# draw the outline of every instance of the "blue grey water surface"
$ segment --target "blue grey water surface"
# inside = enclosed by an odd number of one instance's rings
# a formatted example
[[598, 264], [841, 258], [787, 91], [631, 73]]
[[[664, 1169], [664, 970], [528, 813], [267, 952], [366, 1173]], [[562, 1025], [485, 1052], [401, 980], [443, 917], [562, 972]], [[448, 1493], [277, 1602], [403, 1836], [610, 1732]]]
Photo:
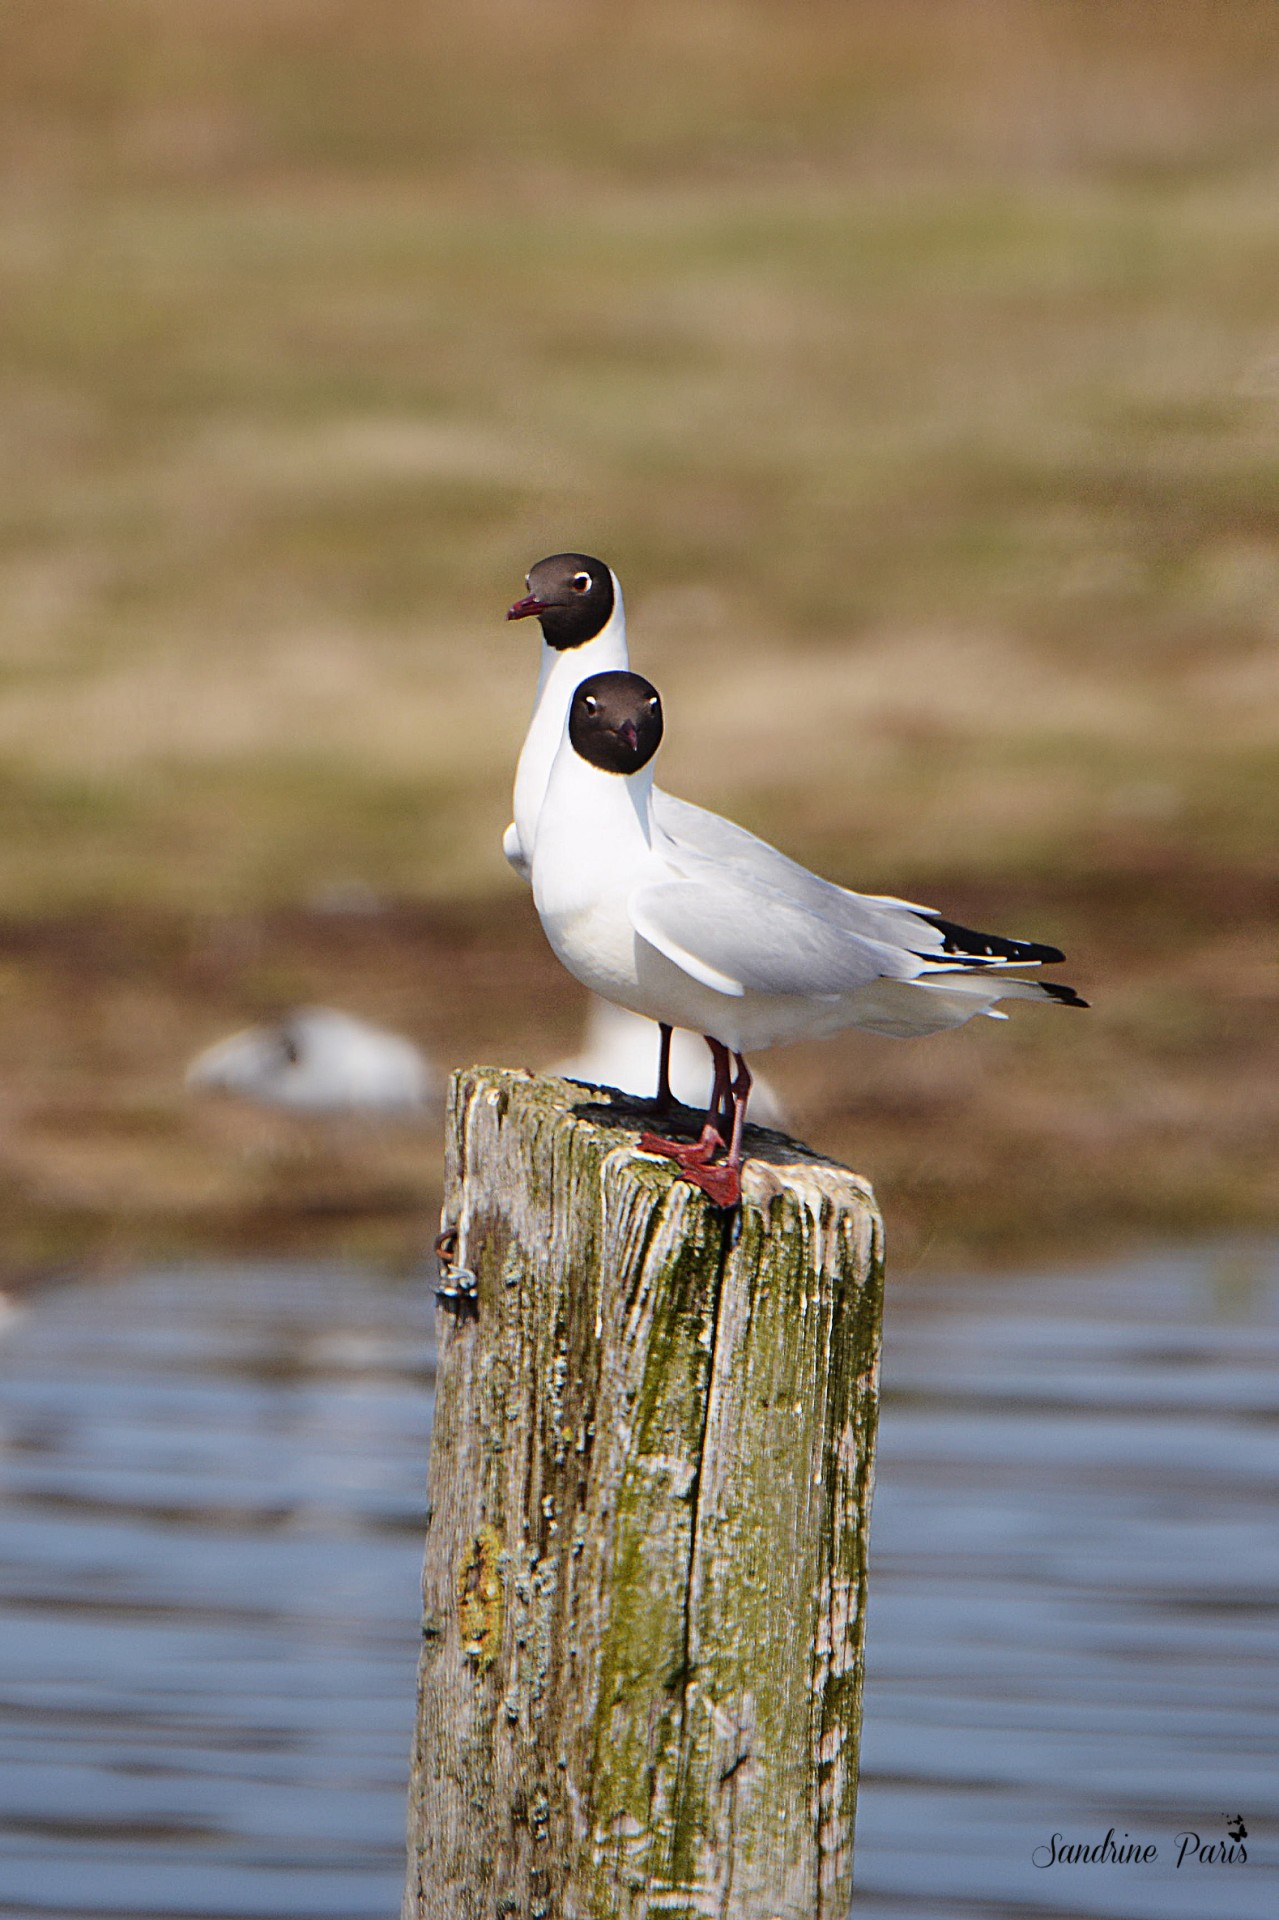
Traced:
[[[37, 1295], [0, 1336], [0, 1915], [64, 1920], [393, 1920], [400, 1903], [407, 1748], [412, 1722], [425, 1464], [434, 1376], [427, 1285], [324, 1266], [181, 1267]], [[1232, 1245], [1067, 1273], [891, 1282], [875, 1517], [856, 1909], [859, 1920], [1268, 1920], [1279, 1911], [1279, 1537], [1279, 1248]], [[1153, 1862], [1035, 1865], [1054, 1835], [1091, 1844], [1114, 1836], [1159, 1848]], [[1176, 1857], [1182, 1831], [1218, 1847], [1233, 1815], [1247, 1825], [1247, 1863]]]

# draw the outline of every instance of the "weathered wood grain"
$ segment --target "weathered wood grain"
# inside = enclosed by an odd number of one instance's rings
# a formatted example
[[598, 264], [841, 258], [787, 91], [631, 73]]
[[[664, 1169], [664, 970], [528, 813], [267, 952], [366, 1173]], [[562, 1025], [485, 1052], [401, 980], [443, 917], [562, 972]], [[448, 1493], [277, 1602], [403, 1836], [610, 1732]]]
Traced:
[[668, 1164], [635, 1151], [639, 1112], [565, 1081], [479, 1068], [456, 1076], [450, 1100], [445, 1221], [458, 1227], [458, 1258], [479, 1276], [478, 1313], [440, 1312], [438, 1397], [431, 1457], [419, 1709], [411, 1780], [406, 1920], [845, 1920], [850, 1892], [882, 1274], [880, 1222], [864, 1182], [777, 1135], [752, 1134], [740, 1213], [722, 1216]]

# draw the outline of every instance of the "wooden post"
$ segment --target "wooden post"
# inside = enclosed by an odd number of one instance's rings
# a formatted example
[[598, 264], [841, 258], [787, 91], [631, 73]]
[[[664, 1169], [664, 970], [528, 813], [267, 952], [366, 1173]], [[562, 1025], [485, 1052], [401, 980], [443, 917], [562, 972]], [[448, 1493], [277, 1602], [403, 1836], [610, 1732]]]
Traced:
[[635, 1150], [643, 1116], [623, 1099], [520, 1073], [475, 1068], [453, 1078], [444, 1220], [458, 1229], [458, 1257], [479, 1279], [475, 1312], [441, 1309], [417, 1729], [411, 1776], [405, 1920], [842, 1920], [849, 1909], [882, 1280], [880, 1220], [863, 1181], [776, 1134], [751, 1133], [741, 1211], [722, 1215], [669, 1164]]

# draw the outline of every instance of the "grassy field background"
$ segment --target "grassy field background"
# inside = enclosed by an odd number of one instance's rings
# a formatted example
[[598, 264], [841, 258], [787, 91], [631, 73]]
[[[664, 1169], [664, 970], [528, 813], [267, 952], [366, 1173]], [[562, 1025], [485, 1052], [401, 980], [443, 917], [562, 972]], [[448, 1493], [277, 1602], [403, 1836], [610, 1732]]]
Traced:
[[626, 584], [635, 657], [668, 701], [663, 783], [730, 811], [846, 883], [924, 896], [957, 917], [1060, 942], [1091, 1014], [1043, 1013], [913, 1046], [856, 1037], [768, 1061], [805, 1134], [875, 1178], [901, 1260], [930, 1263], [1279, 1219], [1279, 989], [1273, 953], [1279, 894], [1279, 30], [1270, 4], [701, 0], [701, 5], [297, 0], [15, 0], [0, 19], [0, 1174], [9, 1270], [291, 1235], [398, 1257], [422, 1243], [436, 1144], [195, 1107], [180, 1090], [184, 1059], [227, 1027], [298, 999], [327, 999], [414, 1033], [446, 1064], [474, 1057], [542, 1063], [570, 1045], [581, 1010], [497, 850], [535, 666], [529, 629], [501, 621], [533, 558], [568, 545], [608, 557]]

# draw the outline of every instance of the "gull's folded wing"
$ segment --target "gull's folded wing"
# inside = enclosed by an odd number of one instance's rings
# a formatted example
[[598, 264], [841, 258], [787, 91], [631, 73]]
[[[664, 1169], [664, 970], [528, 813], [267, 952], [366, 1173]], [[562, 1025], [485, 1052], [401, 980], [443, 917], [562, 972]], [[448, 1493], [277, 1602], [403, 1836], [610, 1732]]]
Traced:
[[698, 981], [716, 991], [737, 996], [747, 992], [812, 997], [839, 997], [882, 977], [912, 980], [925, 969], [918, 957], [882, 943], [847, 933], [768, 888], [747, 886], [730, 872], [705, 880], [680, 879], [650, 883], [637, 888], [629, 900], [630, 919], [639, 936]]
[[503, 834], [502, 850], [508, 862], [521, 879], [531, 885], [531, 870], [529, 862], [523, 850], [515, 824], [511, 822]]
[[935, 909], [893, 896], [860, 894], [825, 880], [742, 827], [706, 809], [656, 789], [654, 796], [655, 820], [673, 864], [692, 878], [701, 879], [703, 868], [718, 875], [728, 871], [748, 886], [761, 885], [847, 935], [889, 945], [951, 967], [984, 971], [1058, 962], [1064, 957], [1058, 949], [1040, 943], [980, 933], [943, 918]]

